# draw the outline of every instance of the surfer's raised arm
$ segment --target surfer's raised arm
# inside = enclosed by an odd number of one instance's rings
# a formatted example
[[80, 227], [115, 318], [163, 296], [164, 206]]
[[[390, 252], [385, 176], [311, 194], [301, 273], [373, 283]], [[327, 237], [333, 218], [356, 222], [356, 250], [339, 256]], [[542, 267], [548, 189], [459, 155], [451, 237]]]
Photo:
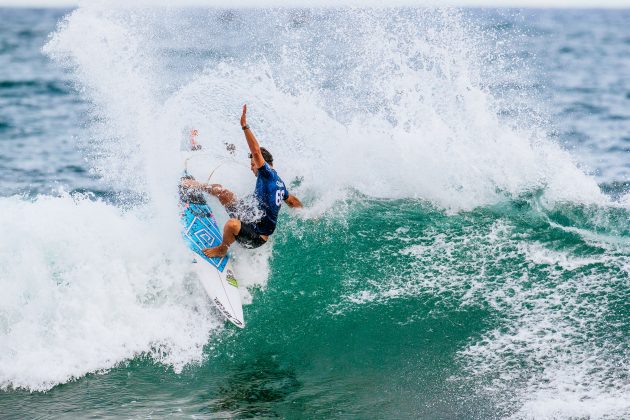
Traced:
[[[252, 170], [258, 169], [262, 169], [262, 167], [267, 161], [271, 167], [272, 165], [273, 159], [270, 153], [265, 149], [260, 147], [258, 142], [251, 129], [247, 123], [246, 118], [247, 107], [245, 103], [240, 122], [246, 138], [250, 151], [250, 157], [253, 161]], [[300, 200], [296, 197], [287, 193], [284, 197], [284, 201], [290, 208], [303, 208], [303, 205]]]
[[241, 126], [243, 130], [251, 153], [251, 157], [254, 161], [256, 168], [260, 168], [264, 165], [265, 161], [261, 152], [259, 144], [257, 140], [249, 126], [246, 121], [246, 116], [247, 108], [246, 103], [243, 107], [242, 115], [240, 120]]

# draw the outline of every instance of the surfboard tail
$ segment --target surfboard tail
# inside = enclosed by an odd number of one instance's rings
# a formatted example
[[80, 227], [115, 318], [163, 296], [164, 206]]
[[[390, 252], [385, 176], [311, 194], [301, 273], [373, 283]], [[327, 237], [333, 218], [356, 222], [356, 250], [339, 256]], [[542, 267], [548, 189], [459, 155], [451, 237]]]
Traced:
[[230, 261], [221, 272], [213, 266], [202, 262], [203, 263], [194, 264], [194, 268], [206, 292], [214, 304], [226, 319], [239, 328], [244, 328], [245, 324], [241, 300], [240, 290]]

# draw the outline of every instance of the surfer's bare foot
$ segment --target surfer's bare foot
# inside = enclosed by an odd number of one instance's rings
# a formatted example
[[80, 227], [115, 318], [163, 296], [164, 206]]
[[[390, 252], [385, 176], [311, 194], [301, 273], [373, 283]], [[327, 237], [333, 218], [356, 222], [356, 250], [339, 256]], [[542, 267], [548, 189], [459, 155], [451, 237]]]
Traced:
[[207, 248], [202, 251], [207, 258], [221, 257], [225, 256], [228, 251], [229, 247], [230, 246], [221, 244], [219, 246], [211, 248]]

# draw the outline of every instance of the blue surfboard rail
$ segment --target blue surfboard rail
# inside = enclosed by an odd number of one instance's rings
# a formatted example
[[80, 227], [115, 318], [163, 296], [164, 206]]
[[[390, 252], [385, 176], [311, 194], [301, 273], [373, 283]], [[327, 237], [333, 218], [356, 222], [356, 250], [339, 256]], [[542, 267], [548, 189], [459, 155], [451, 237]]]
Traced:
[[206, 248], [211, 248], [219, 245], [222, 241], [222, 235], [218, 225], [210, 207], [200, 193], [192, 193], [184, 191], [180, 191], [181, 201], [181, 205], [183, 209], [181, 220], [184, 227], [183, 232], [183, 236], [187, 243], [190, 249], [221, 272], [225, 269], [229, 259], [227, 255], [223, 257], [208, 258], [203, 254], [202, 250]]

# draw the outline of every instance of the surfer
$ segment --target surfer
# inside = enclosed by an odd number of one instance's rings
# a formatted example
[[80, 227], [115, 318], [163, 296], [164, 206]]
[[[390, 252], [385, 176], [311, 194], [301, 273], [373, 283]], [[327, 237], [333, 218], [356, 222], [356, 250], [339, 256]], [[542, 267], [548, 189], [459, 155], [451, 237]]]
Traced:
[[276, 228], [277, 218], [283, 200], [289, 207], [296, 208], [304, 207], [299, 199], [289, 193], [284, 182], [273, 168], [273, 156], [266, 148], [260, 147], [258, 142], [246, 120], [247, 105], [244, 105], [240, 121], [250, 152], [250, 167], [257, 180], [253, 196], [261, 217], [253, 221], [242, 220], [246, 219], [240, 210], [247, 205], [238, 199], [235, 194], [219, 184], [204, 184], [191, 179], [182, 180], [182, 187], [202, 190], [217, 197], [231, 217], [224, 226], [222, 243], [216, 247], [203, 249], [203, 253], [209, 258], [225, 256], [231, 244], [236, 241], [245, 247], [251, 249], [263, 246]]

